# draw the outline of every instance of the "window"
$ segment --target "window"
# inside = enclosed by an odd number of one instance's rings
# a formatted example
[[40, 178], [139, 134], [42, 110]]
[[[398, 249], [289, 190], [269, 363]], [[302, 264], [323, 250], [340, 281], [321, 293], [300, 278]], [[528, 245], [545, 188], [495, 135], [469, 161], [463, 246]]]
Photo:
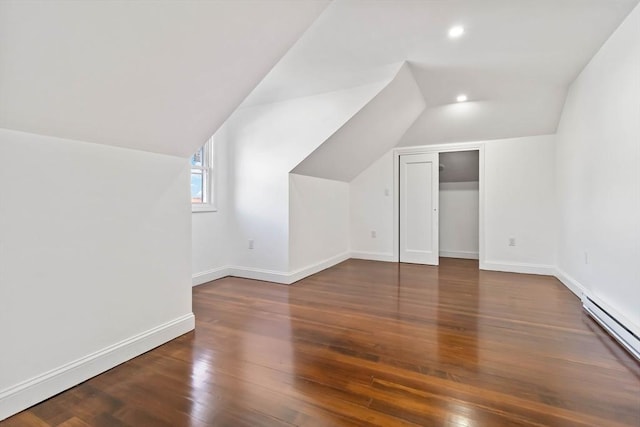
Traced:
[[213, 138], [210, 138], [191, 158], [191, 199], [193, 212], [204, 211], [215, 211], [214, 195], [214, 170], [213, 166], [214, 162], [214, 147]]

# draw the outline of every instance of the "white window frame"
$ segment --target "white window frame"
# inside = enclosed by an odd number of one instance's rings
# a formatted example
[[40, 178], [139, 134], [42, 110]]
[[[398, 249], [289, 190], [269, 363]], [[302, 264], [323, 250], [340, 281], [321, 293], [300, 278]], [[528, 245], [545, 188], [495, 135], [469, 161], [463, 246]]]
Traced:
[[215, 146], [212, 136], [203, 146], [203, 155], [202, 166], [195, 166], [191, 165], [191, 171], [197, 170], [201, 170], [205, 177], [203, 181], [203, 203], [196, 203], [192, 202], [192, 212], [217, 212], [215, 184]]

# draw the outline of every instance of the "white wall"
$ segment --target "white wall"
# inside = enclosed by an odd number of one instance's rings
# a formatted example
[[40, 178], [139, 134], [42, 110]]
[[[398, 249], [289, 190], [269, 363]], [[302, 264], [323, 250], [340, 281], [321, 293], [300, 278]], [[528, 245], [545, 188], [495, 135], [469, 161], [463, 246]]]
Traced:
[[[227, 124], [227, 136], [230, 146], [232, 171], [230, 184], [233, 188], [234, 238], [229, 244], [233, 251], [236, 266], [245, 271], [268, 274], [254, 277], [276, 280], [289, 273], [289, 172], [303, 159], [339, 128], [376, 94], [384, 83], [347, 90], [237, 110]], [[254, 240], [254, 248], [249, 250], [248, 239]]]
[[192, 267], [193, 285], [201, 284], [227, 275], [227, 270], [233, 261], [233, 255], [229, 249], [230, 242], [233, 237], [231, 229], [233, 211], [231, 204], [231, 189], [229, 185], [229, 163], [228, 142], [224, 135], [225, 128], [223, 127], [216, 134], [213, 139], [215, 153], [214, 164], [215, 171], [214, 181], [215, 203], [217, 210], [212, 212], [193, 212], [192, 217]]
[[[350, 183], [350, 234], [352, 255], [357, 258], [372, 259], [384, 261], [393, 261], [393, 188], [393, 154], [390, 150], [361, 173]], [[376, 231], [376, 237], [372, 237], [372, 231]]]
[[186, 159], [4, 130], [0, 130], [0, 326], [0, 419], [27, 407], [193, 328], [193, 317], [191, 313], [189, 171]]
[[[484, 177], [485, 195], [482, 203], [484, 207], [484, 268], [491, 269], [552, 274], [555, 263], [555, 229], [554, 212], [555, 206], [554, 173], [554, 136], [538, 136], [480, 142], [484, 147]], [[392, 261], [394, 244], [393, 237], [393, 159], [392, 151], [383, 156], [350, 183], [351, 239], [351, 248], [355, 257]], [[516, 237], [516, 247], [508, 247], [510, 237]], [[371, 238], [371, 230], [376, 230], [377, 238]], [[385, 195], [385, 189], [390, 189], [390, 196]]]
[[[555, 238], [556, 234], [555, 219], [555, 188], [554, 135], [548, 135], [489, 141], [485, 143], [484, 183], [485, 187], [484, 206], [484, 252], [485, 268], [492, 269], [552, 274], [555, 263]], [[509, 246], [510, 237], [515, 238], [516, 246]]]
[[636, 334], [640, 335], [640, 96], [640, 6], [637, 6], [586, 67], [570, 88], [558, 130], [557, 143], [557, 159], [559, 226], [558, 266], [563, 279], [579, 291], [584, 291], [606, 308]]
[[469, 182], [440, 182], [439, 195], [439, 248], [440, 256], [459, 258], [478, 259], [479, 245], [479, 181]]
[[290, 270], [295, 271], [314, 267], [325, 262], [343, 260], [349, 258], [349, 184], [338, 181], [300, 175], [290, 174], [289, 185], [289, 228], [290, 244], [289, 248], [290, 258]]

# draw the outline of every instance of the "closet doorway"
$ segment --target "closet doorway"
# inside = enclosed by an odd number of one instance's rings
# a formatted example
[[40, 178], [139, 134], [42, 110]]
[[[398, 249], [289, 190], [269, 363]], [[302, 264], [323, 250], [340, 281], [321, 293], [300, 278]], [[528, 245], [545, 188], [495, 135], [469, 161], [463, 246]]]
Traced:
[[475, 150], [439, 153], [439, 253], [440, 257], [452, 258], [479, 259], [479, 151]]
[[394, 150], [394, 196], [395, 200], [394, 225], [394, 258], [399, 262], [438, 265], [440, 257], [472, 259], [479, 260], [479, 268], [483, 266], [483, 199], [484, 195], [483, 174], [484, 148], [482, 144], [464, 144], [402, 148]]

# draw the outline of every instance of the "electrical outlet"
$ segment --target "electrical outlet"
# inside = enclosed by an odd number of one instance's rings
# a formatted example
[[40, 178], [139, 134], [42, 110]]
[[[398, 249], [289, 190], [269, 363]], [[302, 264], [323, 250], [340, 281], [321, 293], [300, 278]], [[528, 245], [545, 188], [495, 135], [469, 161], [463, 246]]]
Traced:
[[254, 241], [253, 239], [249, 239], [248, 244], [248, 249], [254, 249]]
[[377, 232], [374, 230], [372, 230], [371, 233], [371, 237], [373, 238], [377, 238]]
[[388, 197], [390, 194], [390, 190], [387, 188], [385, 188], [384, 193], [384, 195]]
[[509, 240], [509, 246], [514, 247], [516, 246], [516, 241], [515, 237], [510, 237]]
[[584, 262], [585, 264], [589, 264], [589, 260], [588, 253], [586, 250], [584, 253]]

